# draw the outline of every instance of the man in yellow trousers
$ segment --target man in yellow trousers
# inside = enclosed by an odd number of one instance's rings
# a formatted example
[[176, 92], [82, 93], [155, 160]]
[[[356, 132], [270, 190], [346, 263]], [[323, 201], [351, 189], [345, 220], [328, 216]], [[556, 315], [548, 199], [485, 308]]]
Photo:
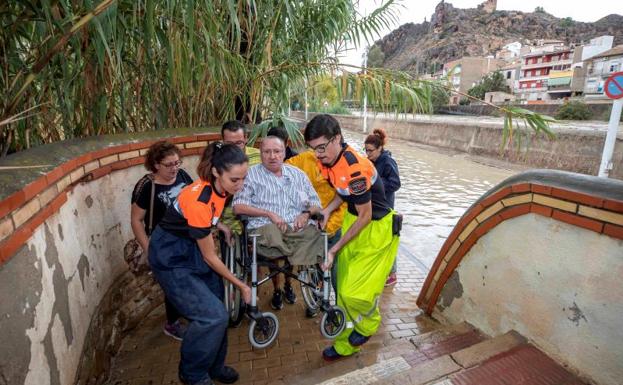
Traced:
[[346, 328], [337, 338], [333, 346], [326, 348], [323, 352], [323, 359], [330, 361], [354, 354], [377, 331], [382, 321], [378, 305], [384, 286], [397, 252], [401, 219], [387, 204], [382, 183], [373, 164], [344, 142], [339, 124], [336, 119], [329, 115], [323, 114], [315, 117], [307, 124], [304, 135], [306, 143], [315, 153], [320, 171], [337, 192], [336, 196], [322, 211], [325, 221], [329, 218], [329, 214], [343, 202], [348, 203], [342, 226], [342, 238], [329, 249], [327, 265], [322, 267], [329, 270], [338, 252], [337, 267], [337, 304], [345, 310], [347, 321]]

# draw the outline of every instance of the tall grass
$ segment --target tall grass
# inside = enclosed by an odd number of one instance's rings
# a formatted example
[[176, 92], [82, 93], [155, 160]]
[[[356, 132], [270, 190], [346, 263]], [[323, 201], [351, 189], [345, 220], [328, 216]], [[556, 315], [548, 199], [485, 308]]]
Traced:
[[282, 112], [287, 109], [289, 83], [325, 72], [334, 65], [335, 47], [344, 45], [347, 40], [357, 40], [371, 36], [395, 17], [393, 0], [383, 3], [374, 17], [364, 18], [357, 14], [354, 2], [349, 0], [160, 0], [70, 0], [47, 1], [21, 0], [0, 3], [0, 151], [2, 155], [38, 144], [76, 137], [109, 133], [141, 131], [173, 127], [188, 127], [212, 125], [234, 117], [266, 115], [267, 111]]

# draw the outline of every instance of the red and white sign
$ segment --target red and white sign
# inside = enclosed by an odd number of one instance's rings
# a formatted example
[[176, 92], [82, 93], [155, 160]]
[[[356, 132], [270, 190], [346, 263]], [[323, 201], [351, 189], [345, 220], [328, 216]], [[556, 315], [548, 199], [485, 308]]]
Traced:
[[604, 85], [604, 89], [607, 96], [612, 99], [619, 99], [623, 97], [623, 72], [617, 72], [610, 76], [606, 81]]

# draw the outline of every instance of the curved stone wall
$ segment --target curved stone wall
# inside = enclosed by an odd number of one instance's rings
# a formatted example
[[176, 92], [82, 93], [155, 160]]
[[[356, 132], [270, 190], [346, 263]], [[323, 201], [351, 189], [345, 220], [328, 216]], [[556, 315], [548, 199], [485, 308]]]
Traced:
[[517, 175], [495, 187], [472, 206], [460, 220], [440, 251], [418, 299], [418, 305], [426, 311], [451, 322], [468, 321], [488, 334], [498, 335], [514, 329], [529, 338], [543, 350], [600, 384], [618, 384], [623, 375], [623, 332], [620, 327], [623, 316], [623, 292], [620, 281], [623, 271], [623, 182], [563, 172], [547, 171], [534, 171]]
[[[140, 299], [157, 295], [151, 280], [144, 277], [137, 280], [128, 274], [123, 257], [123, 246], [132, 236], [129, 221], [130, 196], [135, 182], [146, 172], [142, 165], [147, 147], [157, 139], [167, 137], [181, 148], [185, 163], [184, 168], [193, 175], [198, 156], [210, 140], [220, 139], [220, 134], [183, 130], [100, 137], [43, 146], [2, 159], [0, 165], [0, 287], [3, 299], [0, 303], [0, 338], [4, 347], [0, 352], [0, 384], [56, 384], [85, 383], [106, 370], [106, 363], [96, 362], [101, 368], [84, 367], [96, 363], [87, 359], [80, 369], [82, 377], [76, 375], [82, 357], [95, 357], [95, 341], [106, 343], [119, 331], [131, 327], [133, 321], [126, 319], [131, 311], [122, 308], [129, 303], [140, 311], [147, 311], [150, 305], [141, 306]], [[109, 328], [105, 333], [98, 321], [112, 314], [116, 329]], [[115, 351], [108, 351], [99, 356], [105, 362]], [[90, 339], [85, 348], [85, 338], [88, 334]], [[114, 343], [107, 348], [114, 350]]]

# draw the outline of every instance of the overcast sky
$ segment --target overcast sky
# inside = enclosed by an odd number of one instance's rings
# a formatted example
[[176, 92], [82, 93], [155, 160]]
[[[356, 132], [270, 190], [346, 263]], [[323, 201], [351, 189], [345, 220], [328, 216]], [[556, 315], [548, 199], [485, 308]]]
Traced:
[[[591, 0], [587, 1], [563, 0], [497, 0], [497, 10], [516, 10], [526, 12], [532, 12], [537, 6], [541, 6], [549, 13], [559, 18], [570, 17], [576, 21], [593, 22], [610, 14], [616, 14], [623, 15], [623, 0]], [[419, 23], [423, 22], [425, 18], [429, 21], [439, 0], [403, 0], [399, 2], [405, 7], [399, 10], [399, 22], [392, 29], [385, 31], [384, 36], [399, 26], [408, 22]], [[342, 61], [349, 64], [361, 65], [362, 61], [363, 47], [358, 50], [351, 50]], [[446, 3], [450, 3], [456, 8], [474, 8], [485, 0], [450, 0]], [[381, 4], [382, 0], [359, 0], [359, 9], [361, 13], [370, 12]]]

